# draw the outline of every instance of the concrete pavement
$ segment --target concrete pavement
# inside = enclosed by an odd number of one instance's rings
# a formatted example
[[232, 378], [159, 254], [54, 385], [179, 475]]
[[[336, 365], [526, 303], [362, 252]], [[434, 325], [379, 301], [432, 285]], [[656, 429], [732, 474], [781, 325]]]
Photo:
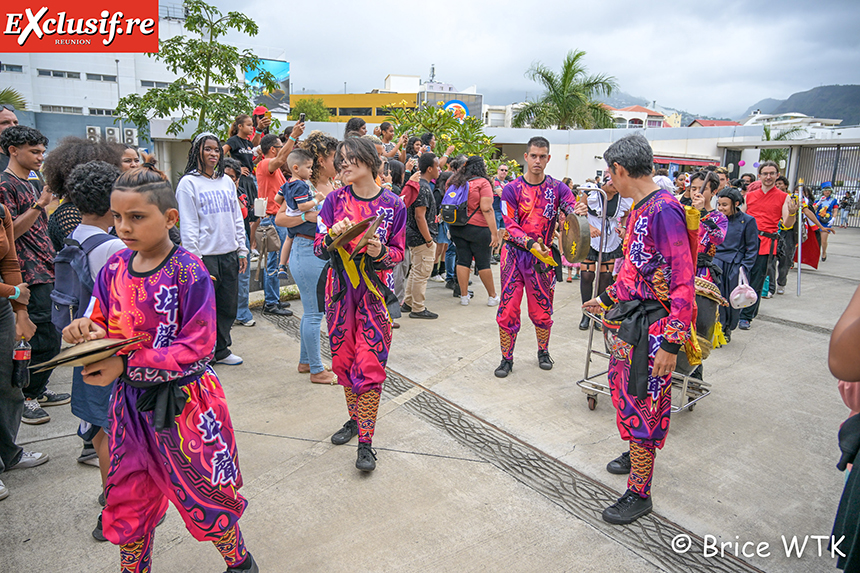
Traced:
[[[848, 412], [825, 365], [829, 332], [860, 280], [860, 230], [843, 230], [831, 239], [828, 259], [818, 271], [803, 271], [803, 297], [794, 296], [792, 272], [787, 295], [764, 301], [750, 332], [736, 332], [730, 345], [714, 351], [705, 363], [705, 378], [714, 389], [693, 411], [674, 414], [666, 447], [658, 453], [653, 489], [655, 513], [628, 527], [609, 526], [600, 520], [600, 511], [626, 488], [626, 478], [606, 473], [604, 464], [623, 451], [608, 398], [602, 397], [592, 412], [576, 382], [583, 374], [587, 338], [579, 329], [579, 291], [577, 282], [558, 284], [551, 346], [555, 367], [550, 373], [538, 370], [534, 332], [524, 311], [513, 374], [501, 381], [491, 374], [500, 359], [494, 308], [485, 307], [486, 293], [476, 280], [474, 304], [463, 308], [439, 282], [428, 285], [428, 308], [441, 315], [437, 321], [401, 319], [402, 329], [396, 330], [374, 446], [380, 455], [376, 472], [366, 476], [354, 469], [355, 443], [335, 448], [327, 439], [347, 419], [341, 388], [313, 385], [294, 369], [298, 361], [297, 318], [274, 321], [258, 316], [255, 328], [234, 328], [234, 351], [247, 361], [240, 367], [218, 366], [236, 430], [249, 508], [241, 523], [249, 547], [264, 571], [806, 571], [833, 571], [831, 555], [819, 557], [815, 539], [808, 541], [802, 558], [786, 557], [781, 536], [829, 535], [844, 476], [834, 468], [838, 457], [836, 431]], [[119, 550], [89, 537], [98, 513], [99, 471], [74, 463], [81, 447], [68, 405], [49, 409], [53, 421], [43, 426], [22, 426], [19, 439], [28, 448], [50, 453], [52, 460], [43, 466], [1, 475], [12, 494], [0, 504], [0, 570], [116, 571]], [[156, 533], [154, 571], [223, 571], [223, 563], [214, 547], [192, 540], [173, 507]], [[723, 557], [705, 557], [701, 544], [704, 537], [730, 543]], [[740, 549], [746, 541], [768, 544], [767, 556], [742, 557]], [[56, 371], [51, 388], [69, 391], [70, 369]], [[682, 544], [689, 534], [693, 549], [679, 554], [671, 548], [673, 538]]]

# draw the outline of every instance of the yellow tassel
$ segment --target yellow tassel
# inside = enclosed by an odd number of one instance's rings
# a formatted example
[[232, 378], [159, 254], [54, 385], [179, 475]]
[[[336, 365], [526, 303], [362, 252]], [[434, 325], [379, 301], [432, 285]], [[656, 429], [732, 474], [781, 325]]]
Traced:
[[690, 337], [684, 344], [684, 348], [688, 361], [692, 366], [696, 366], [702, 363], [702, 351], [698, 341], [698, 337], [696, 333], [695, 324], [691, 324]]
[[699, 230], [701, 214], [699, 210], [694, 208], [690, 206], [685, 206], [686, 218], [687, 230]]
[[337, 251], [342, 260], [349, 279], [354, 289], [358, 287], [360, 279], [357, 267], [354, 261], [350, 258], [350, 254], [345, 251], [342, 247], [338, 247]]
[[729, 344], [725, 336], [720, 322], [718, 321], [716, 324], [714, 342], [714, 349]]

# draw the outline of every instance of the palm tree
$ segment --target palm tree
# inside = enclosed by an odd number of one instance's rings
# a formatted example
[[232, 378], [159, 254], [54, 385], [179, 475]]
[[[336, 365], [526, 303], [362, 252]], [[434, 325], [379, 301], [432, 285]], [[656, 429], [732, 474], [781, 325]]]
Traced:
[[601, 95], [608, 96], [617, 88], [615, 78], [604, 74], [588, 75], [583, 62], [586, 52], [579, 50], [572, 50], [566, 55], [559, 75], [539, 62], [532, 64], [525, 76], [543, 85], [545, 92], [539, 99], [525, 102], [516, 112], [513, 119], [513, 127], [523, 127], [527, 125], [541, 129], [555, 127], [559, 129], [581, 128], [585, 129], [613, 127], [613, 119], [610, 113], [596, 98]]
[[0, 105], [4, 104], [11, 105], [17, 109], [22, 110], [26, 109], [26, 101], [20, 93], [11, 88], [5, 88], [0, 91]]
[[[769, 125], [763, 125], [763, 141], [784, 141], [792, 139], [797, 135], [806, 133], [805, 129], [799, 126], [796, 126], [780, 131], [773, 136]], [[760, 152], [760, 157], [759, 161], [774, 161], [779, 165], [781, 161], [787, 160], [788, 156], [788, 148], [776, 148], [774, 149], [762, 149]]]

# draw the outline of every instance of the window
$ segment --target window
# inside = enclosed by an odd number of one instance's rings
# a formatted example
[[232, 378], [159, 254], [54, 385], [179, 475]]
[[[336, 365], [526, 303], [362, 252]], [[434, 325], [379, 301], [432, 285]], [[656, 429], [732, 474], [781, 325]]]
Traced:
[[372, 116], [372, 108], [339, 108], [339, 116]]
[[23, 73], [23, 65], [6, 64], [2, 64], [0, 67], [0, 71], [6, 72], [10, 72]]
[[51, 70], [46, 70], [38, 69], [38, 75], [44, 77], [66, 78], [69, 79], [80, 79], [80, 72], [74, 72]]
[[217, 86], [209, 86], [209, 93], [213, 93], [228, 94], [231, 92], [228, 88]]
[[337, 108], [328, 108], [329, 114], [333, 116], [336, 116], [337, 114]]
[[375, 115], [378, 116], [390, 116], [391, 114], [391, 108], [377, 107], [375, 110]]
[[83, 109], [80, 107], [63, 106], [51, 105], [47, 105], [41, 104], [41, 112], [61, 113], [74, 114], [83, 114]]
[[169, 84], [170, 83], [144, 80], [141, 80], [141, 87], [150, 88], [155, 88], [164, 89], [168, 88]]
[[110, 109], [92, 108], [88, 108], [89, 115], [110, 116], [115, 116], [115, 110]]
[[662, 121], [656, 120], [648, 120], [647, 123], [647, 127], [651, 128], [658, 127], [662, 127]]
[[111, 75], [93, 74], [87, 73], [86, 76], [89, 81], [117, 82], [117, 75]]
[[629, 128], [643, 128], [644, 126], [644, 122], [640, 119], [637, 118], [633, 118], [629, 120], [628, 125]]

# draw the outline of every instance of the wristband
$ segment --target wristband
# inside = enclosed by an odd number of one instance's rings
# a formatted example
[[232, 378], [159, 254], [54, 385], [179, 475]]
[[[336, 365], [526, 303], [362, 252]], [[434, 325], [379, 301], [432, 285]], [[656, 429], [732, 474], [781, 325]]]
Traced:
[[36, 209], [42, 212], [45, 212], [45, 208], [38, 203], [39, 202], [34, 202], [31, 208]]
[[7, 297], [10, 300], [17, 300], [19, 297], [21, 293], [20, 288], [16, 286], [14, 287], [15, 291], [14, 295]]
[[296, 143], [297, 143], [297, 139], [295, 138], [291, 135], [288, 139]]
[[303, 212], [301, 214], [301, 219], [303, 222], [307, 222], [306, 218], [306, 214], [307, 213]]

